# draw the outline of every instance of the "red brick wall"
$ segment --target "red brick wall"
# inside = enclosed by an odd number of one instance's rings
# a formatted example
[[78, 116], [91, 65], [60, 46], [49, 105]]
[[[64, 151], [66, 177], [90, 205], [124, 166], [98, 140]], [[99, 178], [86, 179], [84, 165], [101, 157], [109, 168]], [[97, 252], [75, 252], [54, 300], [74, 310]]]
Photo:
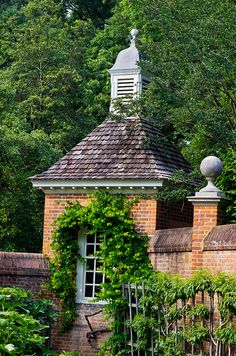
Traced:
[[219, 250], [217, 251], [204, 251], [203, 254], [203, 266], [206, 270], [207, 269], [213, 273], [224, 272], [234, 274], [236, 274], [236, 250]]
[[43, 254], [50, 255], [50, 248], [51, 236], [53, 229], [52, 224], [58, 216], [64, 212], [66, 206], [68, 201], [74, 201], [78, 200], [81, 204], [81, 205], [85, 205], [89, 203], [90, 199], [87, 194], [66, 194], [60, 193], [62, 194], [46, 194], [45, 197], [44, 223], [43, 249]]
[[35, 293], [37, 293], [40, 291], [42, 283], [45, 282], [49, 275], [48, 266], [48, 262], [42, 254], [30, 253], [4, 252], [0, 252], [0, 285], [5, 287], [15, 286], [19, 286], [25, 289], [30, 290]]
[[137, 228], [140, 232], [149, 235], [147, 236], [152, 236], [154, 233], [156, 229], [157, 206], [157, 202], [154, 198], [150, 197], [150, 199], [140, 199], [140, 201], [134, 206], [132, 210], [132, 214], [133, 218], [136, 223]]
[[[53, 229], [52, 223], [55, 221], [56, 217], [63, 213], [68, 201], [79, 201], [81, 205], [87, 205], [91, 199], [87, 194], [46, 194], [45, 197], [44, 225], [43, 248], [43, 253], [49, 255], [50, 255], [51, 251], [50, 246], [51, 236]], [[156, 200], [151, 197], [148, 199], [142, 199], [134, 206], [133, 211], [133, 218], [137, 223], [137, 227], [141, 232], [149, 235], [150, 237], [156, 229], [157, 204]], [[134, 198], [135, 194], [129, 197]]]
[[174, 228], [187, 227], [192, 226], [193, 222], [193, 208], [191, 203], [186, 200], [182, 201], [174, 202], [158, 202], [157, 213], [157, 229], [167, 229]]
[[[51, 345], [55, 351], [59, 351], [63, 350], [70, 351], [75, 351], [80, 352], [80, 356], [92, 356], [96, 355], [101, 345], [101, 341], [108, 337], [109, 332], [103, 333], [97, 333], [97, 340], [93, 340], [89, 344], [88, 339], [86, 336], [90, 329], [86, 320], [85, 315], [89, 315], [101, 310], [104, 307], [100, 305], [88, 304], [78, 304], [78, 312], [79, 316], [76, 320], [72, 329], [62, 334], [58, 330], [54, 330], [53, 333]], [[108, 329], [108, 323], [105, 321], [103, 313], [99, 313], [99, 314], [88, 318], [93, 330]]]
[[157, 253], [151, 253], [150, 256], [152, 264], [155, 270], [169, 273], [174, 274], [178, 274], [184, 277], [190, 277], [192, 272], [192, 253], [190, 252], [175, 252], [159, 253], [155, 252]]
[[[150, 257], [155, 270], [176, 274], [179, 274], [184, 277], [190, 277], [192, 273], [192, 252], [169, 252], [165, 253], [151, 253]], [[203, 260], [202, 268], [209, 270], [211, 273], [215, 274], [219, 272], [224, 272], [234, 274], [236, 274], [236, 250], [219, 250], [217, 251], [204, 251], [202, 256]]]
[[216, 205], [195, 205], [194, 208], [193, 235], [192, 233], [192, 270], [194, 271], [198, 269], [203, 268], [204, 264], [203, 255], [203, 249], [204, 239], [213, 227], [221, 223], [221, 218], [222, 218], [220, 206]]

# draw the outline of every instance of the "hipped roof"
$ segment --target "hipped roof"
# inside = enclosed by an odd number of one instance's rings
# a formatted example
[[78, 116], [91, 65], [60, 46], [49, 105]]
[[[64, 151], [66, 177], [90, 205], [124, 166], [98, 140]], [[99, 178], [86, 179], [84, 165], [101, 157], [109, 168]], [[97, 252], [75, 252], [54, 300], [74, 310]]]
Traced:
[[158, 128], [148, 121], [133, 117], [118, 121], [107, 119], [73, 148], [62, 158], [46, 171], [30, 178], [33, 180], [64, 180], [123, 179], [145, 180], [154, 179], [169, 179], [175, 170], [182, 169], [187, 172], [191, 171], [191, 167], [176, 148], [172, 144], [168, 143]]

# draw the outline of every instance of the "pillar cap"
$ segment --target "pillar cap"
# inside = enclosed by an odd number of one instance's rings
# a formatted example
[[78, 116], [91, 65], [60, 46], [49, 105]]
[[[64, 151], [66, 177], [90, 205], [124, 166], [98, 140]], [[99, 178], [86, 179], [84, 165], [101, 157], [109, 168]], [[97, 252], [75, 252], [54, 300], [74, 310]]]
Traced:
[[218, 205], [221, 200], [225, 198], [225, 194], [214, 184], [214, 179], [218, 177], [221, 173], [223, 168], [223, 164], [219, 158], [215, 156], [208, 156], [201, 161], [200, 170], [203, 176], [204, 175], [208, 182], [208, 184], [193, 196], [188, 197], [188, 201], [192, 202], [194, 206], [195, 205]]

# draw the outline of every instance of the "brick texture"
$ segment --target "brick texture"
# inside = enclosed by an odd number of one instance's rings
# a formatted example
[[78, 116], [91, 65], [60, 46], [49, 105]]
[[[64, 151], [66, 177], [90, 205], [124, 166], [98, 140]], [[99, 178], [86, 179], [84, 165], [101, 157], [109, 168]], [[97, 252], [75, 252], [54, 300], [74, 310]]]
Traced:
[[188, 227], [192, 226], [193, 222], [193, 208], [191, 203], [186, 200], [182, 201], [174, 202], [158, 202], [157, 213], [157, 229], [168, 229], [173, 228]]
[[236, 275], [236, 250], [223, 250], [223, 251], [219, 249], [218, 251], [204, 251], [203, 254], [203, 266], [206, 270], [207, 269], [213, 273], [224, 272], [234, 274]]
[[[50, 245], [52, 232], [54, 228], [52, 224], [58, 216], [64, 212], [65, 208], [69, 201], [77, 201], [84, 206], [90, 203], [91, 198], [85, 194], [46, 194], [45, 197], [44, 225], [43, 250], [43, 254], [52, 255]], [[149, 199], [141, 199], [133, 208], [132, 214], [135, 221], [136, 221], [137, 227], [139, 231], [152, 237], [156, 229], [157, 211], [157, 202], [151, 195]], [[136, 195], [130, 195], [130, 199], [136, 197]]]
[[[111, 333], [107, 332], [103, 332], [96, 334], [96, 339], [89, 341], [86, 335], [91, 331], [87, 322], [85, 315], [90, 315], [95, 313], [103, 309], [103, 306], [99, 305], [91, 304], [78, 304], [78, 312], [79, 316], [76, 320], [72, 329], [62, 334], [58, 329], [54, 328], [51, 343], [51, 347], [56, 351], [66, 350], [67, 351], [75, 351], [80, 352], [80, 356], [92, 356], [96, 355], [99, 350], [101, 346], [101, 342]], [[93, 330], [93, 331], [100, 330], [109, 330], [109, 326], [102, 313], [89, 317], [89, 321]]]
[[52, 224], [58, 216], [64, 212], [65, 208], [68, 204], [68, 201], [78, 201], [82, 205], [87, 205], [91, 199], [87, 194], [46, 194], [45, 197], [44, 221], [44, 225], [43, 246], [43, 254], [50, 256], [51, 254], [51, 250], [50, 245], [52, 232], [54, 228]]
[[190, 252], [172, 252], [168, 253], [154, 253], [150, 254], [151, 261], [153, 266], [155, 270], [169, 273], [174, 274], [178, 274], [184, 277], [190, 277], [192, 272], [192, 253]]
[[222, 218], [221, 209], [219, 205], [195, 205], [194, 208], [193, 232], [192, 237], [192, 270], [193, 272], [201, 268], [205, 267], [204, 264], [203, 255], [204, 239], [214, 226], [222, 224]]
[[49, 276], [48, 266], [48, 262], [42, 254], [30, 253], [0, 252], [0, 285], [4, 287], [19, 286], [27, 290], [31, 290], [32, 292], [37, 293], [41, 290], [41, 285], [46, 281]]

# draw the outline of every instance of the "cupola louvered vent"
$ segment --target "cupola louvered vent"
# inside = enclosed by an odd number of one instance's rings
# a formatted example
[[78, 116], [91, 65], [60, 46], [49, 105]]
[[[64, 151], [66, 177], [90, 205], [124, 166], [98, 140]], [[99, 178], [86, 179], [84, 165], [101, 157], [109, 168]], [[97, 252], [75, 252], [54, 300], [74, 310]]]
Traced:
[[134, 94], [134, 78], [130, 77], [126, 77], [128, 78], [118, 78], [117, 81], [117, 97], [125, 97], [130, 96]]

